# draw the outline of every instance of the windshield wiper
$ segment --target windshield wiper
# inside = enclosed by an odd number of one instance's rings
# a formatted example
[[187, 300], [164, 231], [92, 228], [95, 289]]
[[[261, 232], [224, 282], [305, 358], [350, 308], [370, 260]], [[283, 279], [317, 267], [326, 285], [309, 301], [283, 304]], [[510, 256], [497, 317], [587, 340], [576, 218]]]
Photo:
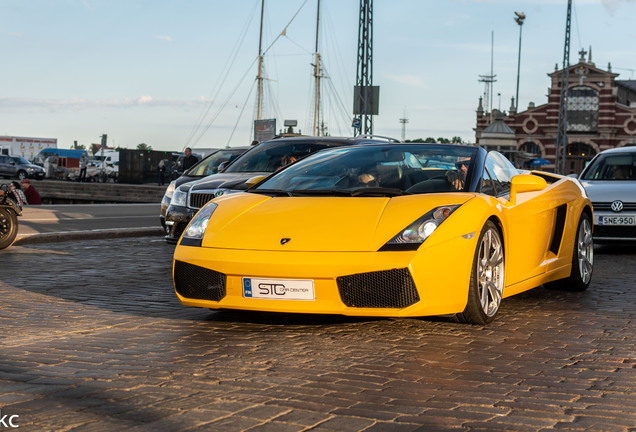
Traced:
[[294, 196], [292, 192], [284, 190], [278, 189], [263, 189], [257, 188], [255, 189], [251, 189], [247, 192], [258, 193], [267, 195], [280, 196], [286, 196], [290, 197]]
[[293, 190], [292, 192], [294, 196], [351, 196], [351, 191], [347, 190], [329, 189], [317, 189], [313, 190]]
[[407, 194], [411, 194], [397, 188], [368, 187], [356, 189], [349, 191], [353, 197], [362, 196], [383, 196], [387, 197], [400, 196]]
[[294, 196], [346, 196], [350, 197], [367, 196], [382, 196], [386, 197], [399, 196], [407, 194], [411, 194], [405, 192], [400, 189], [394, 188], [364, 187], [365, 188], [352, 189], [335, 189], [313, 190], [296, 190], [292, 191]]

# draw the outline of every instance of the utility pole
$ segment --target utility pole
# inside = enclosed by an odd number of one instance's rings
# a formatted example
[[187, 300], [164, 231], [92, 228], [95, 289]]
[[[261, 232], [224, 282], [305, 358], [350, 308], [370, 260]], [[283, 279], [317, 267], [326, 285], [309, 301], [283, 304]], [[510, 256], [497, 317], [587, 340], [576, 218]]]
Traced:
[[564, 49], [563, 62], [563, 66], [561, 82], [558, 125], [558, 129], [556, 141], [555, 172], [561, 174], [565, 174], [566, 170], [567, 148], [568, 143], [567, 130], [568, 86], [569, 88], [569, 65], [570, 43], [571, 13], [572, 0], [568, 0]]
[[399, 120], [402, 125], [402, 134], [401, 138], [403, 143], [405, 140], [406, 125], [409, 121], [405, 114], [404, 118], [400, 118]]
[[494, 61], [493, 57], [494, 45], [494, 30], [491, 33], [491, 71], [489, 75], [479, 75], [479, 82], [485, 82], [484, 100], [484, 104], [486, 112], [490, 112], [490, 120], [492, 123], [493, 119], [492, 106], [494, 105], [493, 96], [493, 88], [492, 83], [496, 82], [496, 75], [492, 72], [494, 72]]
[[520, 69], [520, 58], [521, 48], [522, 32], [522, 28], [524, 21], [526, 17], [525, 13], [521, 12], [515, 12], [516, 17], [515, 20], [519, 26], [519, 39], [518, 60], [518, 64], [517, 83], [516, 90], [515, 107], [515, 111], [519, 112], [518, 111], [519, 91]]
[[378, 113], [379, 95], [379, 88], [373, 86], [373, 64], [372, 57], [373, 51], [372, 0], [360, 0], [360, 7], [357, 64], [356, 83], [354, 91], [354, 115], [359, 115], [354, 121], [358, 133], [367, 134], [373, 134], [373, 115]]

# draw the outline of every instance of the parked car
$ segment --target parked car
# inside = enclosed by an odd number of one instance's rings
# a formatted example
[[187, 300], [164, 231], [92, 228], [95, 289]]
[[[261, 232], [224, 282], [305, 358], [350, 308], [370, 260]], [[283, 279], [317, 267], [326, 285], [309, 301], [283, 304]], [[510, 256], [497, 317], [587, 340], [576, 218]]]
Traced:
[[166, 230], [165, 217], [168, 206], [176, 188], [185, 183], [200, 179], [217, 173], [221, 168], [225, 168], [239, 156], [251, 147], [234, 147], [217, 150], [207, 156], [192, 167], [176, 179], [171, 181], [167, 188], [161, 203], [160, 216], [160, 221], [164, 229]]
[[636, 147], [623, 147], [603, 151], [596, 155], [583, 171], [579, 177], [592, 202], [594, 210], [594, 238], [598, 241], [636, 241]]
[[[203, 206], [188, 226], [174, 252], [173, 278], [178, 299], [185, 305], [216, 309], [234, 309], [297, 313], [338, 314], [357, 316], [406, 316], [451, 315], [458, 321], [483, 325], [494, 320], [502, 299], [546, 283], [565, 289], [583, 292], [589, 285], [593, 271], [592, 205], [576, 179], [540, 172], [521, 174], [503, 155], [474, 146], [426, 144], [384, 143], [330, 149], [313, 154], [277, 172], [248, 189], [247, 193], [224, 195]], [[426, 159], [453, 160], [453, 169], [424, 167], [419, 161]]]
[[251, 179], [268, 175], [285, 165], [314, 152], [331, 147], [373, 142], [382, 142], [397, 141], [391, 139], [367, 136], [351, 137], [304, 137], [280, 137], [258, 144], [243, 154], [220, 173], [206, 177], [195, 182], [185, 183], [175, 190], [165, 215], [166, 242], [176, 243], [185, 228], [196, 212], [209, 201], [218, 196], [226, 194], [240, 192], [246, 190]]
[[15, 156], [0, 155], [0, 176], [7, 178], [17, 178], [21, 180], [28, 178], [42, 180], [45, 175], [45, 170], [39, 166], [31, 163], [23, 157]]

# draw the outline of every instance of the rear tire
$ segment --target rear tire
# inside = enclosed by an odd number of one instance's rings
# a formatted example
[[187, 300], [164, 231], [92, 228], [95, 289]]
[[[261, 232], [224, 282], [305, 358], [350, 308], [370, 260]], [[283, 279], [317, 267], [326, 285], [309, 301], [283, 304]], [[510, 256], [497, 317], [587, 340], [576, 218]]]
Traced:
[[590, 217], [587, 213], [582, 213], [578, 224], [573, 253], [571, 273], [569, 277], [546, 284], [546, 288], [581, 292], [587, 289], [591, 281], [593, 269], [593, 248], [592, 225]]
[[0, 249], [6, 248], [10, 246], [16, 238], [18, 230], [18, 226], [17, 215], [12, 211], [6, 208], [0, 208]]
[[471, 274], [467, 305], [463, 312], [455, 315], [455, 320], [459, 322], [484, 325], [493, 321], [498, 312], [503, 294], [504, 280], [504, 252], [503, 245], [499, 231], [493, 222], [487, 221], [481, 232], [475, 254]]

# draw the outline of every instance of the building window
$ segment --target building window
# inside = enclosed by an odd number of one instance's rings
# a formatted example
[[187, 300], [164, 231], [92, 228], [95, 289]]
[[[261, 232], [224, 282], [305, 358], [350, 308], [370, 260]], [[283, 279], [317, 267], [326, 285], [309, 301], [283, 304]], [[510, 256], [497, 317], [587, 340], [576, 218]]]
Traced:
[[598, 92], [590, 87], [582, 86], [569, 88], [568, 95], [568, 109], [567, 128], [568, 132], [596, 132], [598, 124], [598, 113], [599, 99]]
[[537, 157], [541, 157], [541, 150], [539, 146], [536, 143], [532, 142], [525, 142], [525, 143], [521, 145], [520, 150], [521, 151], [531, 154]]
[[596, 152], [593, 147], [592, 147], [587, 144], [579, 142], [575, 142], [568, 145], [567, 149], [569, 157], [581, 157], [585, 158], [589, 160], [596, 154]]

